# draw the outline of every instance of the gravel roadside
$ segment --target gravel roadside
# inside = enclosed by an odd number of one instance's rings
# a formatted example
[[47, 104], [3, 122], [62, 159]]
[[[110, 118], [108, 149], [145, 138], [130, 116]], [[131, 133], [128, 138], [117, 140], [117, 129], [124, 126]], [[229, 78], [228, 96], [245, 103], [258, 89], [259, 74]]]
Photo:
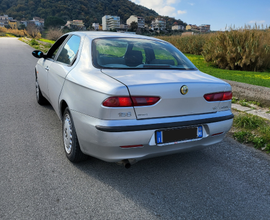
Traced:
[[237, 99], [242, 100], [244, 99], [250, 101], [256, 101], [260, 102], [263, 106], [268, 107], [270, 107], [270, 88], [259, 86], [252, 85], [244, 83], [237, 82], [229, 80], [223, 80], [229, 83], [232, 87], [233, 96], [239, 98]]

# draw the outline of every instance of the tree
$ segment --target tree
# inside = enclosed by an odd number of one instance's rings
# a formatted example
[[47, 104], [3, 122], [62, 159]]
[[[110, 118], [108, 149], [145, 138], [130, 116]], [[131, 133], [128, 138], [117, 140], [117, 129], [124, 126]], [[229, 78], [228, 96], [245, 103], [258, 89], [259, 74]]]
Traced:
[[65, 25], [65, 20], [64, 22], [61, 18], [57, 17], [51, 16], [49, 18], [48, 16], [46, 20], [45, 18], [45, 27], [49, 28], [50, 27], [59, 27]]
[[134, 31], [135, 33], [138, 28], [138, 23], [133, 21], [133, 23], [132, 21], [130, 25], [130, 29], [133, 33]]
[[35, 39], [36, 37], [37, 39], [41, 38], [41, 35], [37, 27], [33, 24], [28, 24], [27, 27], [27, 31], [30, 36], [31, 37]]
[[19, 30], [23, 30], [27, 28], [26, 27], [24, 24], [20, 24], [18, 28]]

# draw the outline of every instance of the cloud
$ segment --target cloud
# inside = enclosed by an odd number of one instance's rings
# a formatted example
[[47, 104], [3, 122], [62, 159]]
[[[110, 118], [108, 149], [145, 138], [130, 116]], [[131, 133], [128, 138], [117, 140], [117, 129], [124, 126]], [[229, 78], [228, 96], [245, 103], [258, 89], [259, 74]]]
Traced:
[[168, 5], [173, 4], [177, 3], [176, 2], [176, 0], [167, 0], [166, 2]]
[[177, 12], [175, 7], [173, 5], [180, 2], [180, 0], [130, 0], [133, 2], [154, 10], [161, 15], [170, 16], [175, 16], [178, 14], [182, 14], [178, 12]]
[[258, 24], [262, 24], [265, 23], [265, 20], [258, 21], [254, 20], [248, 22], [251, 24], [256, 24], [254, 23]]
[[184, 11], [178, 10], [177, 13], [180, 14], [186, 14], [187, 12], [188, 11]]
[[194, 6], [194, 3], [188, 3], [189, 5]]
[[165, 8], [160, 9], [160, 14], [169, 15], [171, 15], [176, 12], [175, 11], [176, 9], [174, 7], [168, 6], [163, 7]]

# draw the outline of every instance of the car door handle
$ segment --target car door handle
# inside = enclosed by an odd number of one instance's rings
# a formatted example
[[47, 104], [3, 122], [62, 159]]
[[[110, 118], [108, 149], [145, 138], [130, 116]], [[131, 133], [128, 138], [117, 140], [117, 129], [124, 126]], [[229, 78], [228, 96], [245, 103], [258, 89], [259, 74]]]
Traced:
[[47, 71], [49, 71], [49, 68], [47, 67], [44, 69]]

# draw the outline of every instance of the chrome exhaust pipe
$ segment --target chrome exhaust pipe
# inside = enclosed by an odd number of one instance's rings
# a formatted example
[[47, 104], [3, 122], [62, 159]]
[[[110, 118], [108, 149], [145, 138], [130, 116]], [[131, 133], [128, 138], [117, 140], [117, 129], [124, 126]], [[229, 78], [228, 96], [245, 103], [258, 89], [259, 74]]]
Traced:
[[130, 160], [125, 159], [127, 160], [122, 160], [122, 163], [126, 169], [129, 169], [131, 166], [130, 162], [128, 161]]

